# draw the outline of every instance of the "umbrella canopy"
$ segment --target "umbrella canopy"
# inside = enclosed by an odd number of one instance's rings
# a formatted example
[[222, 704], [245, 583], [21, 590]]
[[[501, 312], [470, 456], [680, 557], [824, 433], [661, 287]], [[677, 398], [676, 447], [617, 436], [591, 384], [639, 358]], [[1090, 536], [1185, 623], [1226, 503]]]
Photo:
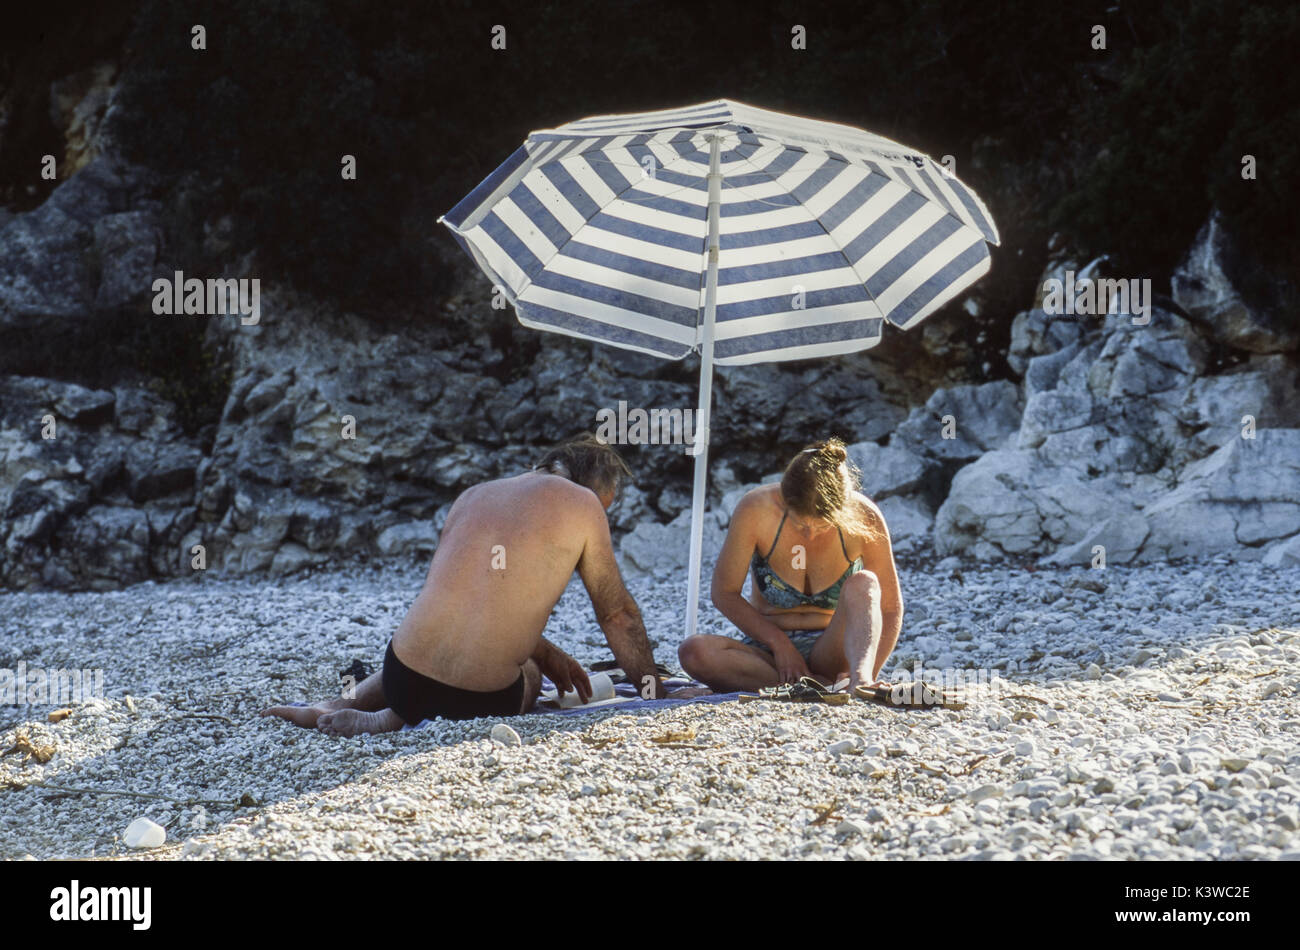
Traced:
[[997, 231], [981, 199], [933, 160], [886, 138], [860, 130], [721, 100], [681, 109], [590, 118], [531, 134], [519, 149], [441, 220], [513, 305], [522, 324], [675, 360], [698, 349], [702, 357], [687, 617], [687, 634], [695, 631], [712, 366], [823, 357], [865, 349], [878, 343], [885, 319], [906, 330], [965, 290], [989, 269], [988, 243], [998, 244]]

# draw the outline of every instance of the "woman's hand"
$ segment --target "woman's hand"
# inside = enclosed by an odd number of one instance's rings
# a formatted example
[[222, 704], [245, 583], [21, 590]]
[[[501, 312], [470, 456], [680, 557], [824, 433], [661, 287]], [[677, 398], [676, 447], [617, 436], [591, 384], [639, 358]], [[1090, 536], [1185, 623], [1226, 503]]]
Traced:
[[776, 666], [779, 680], [782, 684], [798, 682], [801, 677], [812, 675], [803, 657], [787, 637], [784, 644], [773, 647], [773, 659]]

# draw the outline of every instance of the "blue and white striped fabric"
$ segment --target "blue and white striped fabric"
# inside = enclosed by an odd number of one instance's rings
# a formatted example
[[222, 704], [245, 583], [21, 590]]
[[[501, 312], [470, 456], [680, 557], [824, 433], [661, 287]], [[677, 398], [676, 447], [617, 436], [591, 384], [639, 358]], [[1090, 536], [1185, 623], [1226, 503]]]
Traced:
[[701, 345], [706, 267], [708, 135], [720, 134], [722, 180], [715, 362], [737, 364], [820, 357], [868, 348], [879, 341], [884, 320], [908, 329], [967, 288], [989, 269], [988, 243], [998, 244], [996, 227], [980, 199], [930, 158], [872, 133], [721, 100], [677, 110], [596, 117], [533, 133], [517, 152], [441, 220], [513, 304], [522, 324], [669, 358], [680, 359]]

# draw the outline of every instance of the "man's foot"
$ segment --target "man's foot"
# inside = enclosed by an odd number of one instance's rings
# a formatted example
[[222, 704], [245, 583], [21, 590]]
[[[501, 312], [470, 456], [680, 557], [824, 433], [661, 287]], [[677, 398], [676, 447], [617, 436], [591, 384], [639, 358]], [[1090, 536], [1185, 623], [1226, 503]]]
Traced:
[[344, 709], [321, 715], [317, 722], [317, 728], [328, 735], [351, 737], [363, 734], [376, 734], [400, 730], [405, 723], [392, 709], [386, 709], [375, 712], [364, 712], [353, 709]]
[[320, 717], [325, 714], [346, 708], [346, 700], [334, 700], [306, 706], [279, 705], [271, 707], [262, 711], [261, 716], [277, 716], [305, 728], [315, 728]]

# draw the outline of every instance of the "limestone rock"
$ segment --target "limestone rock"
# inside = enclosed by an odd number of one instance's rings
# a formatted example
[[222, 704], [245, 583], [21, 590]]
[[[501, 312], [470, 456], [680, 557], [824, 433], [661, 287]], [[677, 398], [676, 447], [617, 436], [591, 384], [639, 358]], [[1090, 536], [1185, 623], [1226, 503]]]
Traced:
[[861, 471], [862, 491], [875, 501], [895, 495], [907, 494], [916, 490], [920, 487], [928, 466], [922, 455], [900, 446], [881, 446], [873, 442], [861, 442], [846, 447], [849, 458]]
[[[916, 454], [951, 460], [972, 460], [986, 452], [1007, 447], [1012, 442], [1019, 427], [1024, 404], [1018, 387], [1005, 379], [979, 385], [966, 385], [937, 390], [923, 406], [915, 409], [891, 437], [890, 445], [905, 448]], [[952, 437], [946, 436], [950, 420]]]
[[1007, 357], [1008, 364], [1016, 372], [1024, 375], [1032, 358], [1052, 354], [1078, 344], [1084, 335], [1084, 328], [1077, 317], [1073, 316], [1048, 314], [1040, 308], [1019, 313], [1012, 321], [1010, 346]]
[[1261, 429], [1254, 439], [1236, 438], [1187, 470], [1183, 480], [1173, 491], [1144, 508], [1142, 513], [1151, 528], [1140, 559], [1179, 557], [1219, 551], [1237, 552], [1239, 556], [1252, 549], [1258, 558], [1263, 544], [1300, 533], [1300, 429]]
[[1281, 353], [1300, 347], [1300, 330], [1292, 315], [1267, 313], [1251, 307], [1243, 299], [1227, 273], [1233, 249], [1231, 238], [1223, 228], [1216, 209], [1199, 231], [1191, 248], [1172, 276], [1171, 282], [1174, 300], [1218, 342], [1253, 353]]
[[897, 552], [907, 552], [922, 549], [927, 542], [934, 523], [935, 514], [923, 500], [909, 496], [890, 496], [877, 503], [885, 520], [893, 549]]
[[935, 515], [934, 542], [936, 552], [942, 555], [964, 553], [983, 558], [997, 558], [1007, 554], [1043, 553], [1077, 541], [1091, 528], [1116, 512], [1117, 505], [1127, 504], [1117, 498], [1117, 484], [1106, 478], [1086, 479], [1075, 470], [1046, 467], [1034, 453], [1012, 448], [988, 453], [956, 474], [949, 496]]
[[[667, 525], [644, 521], [621, 540], [619, 550], [624, 569], [637, 570], [658, 576], [684, 575], [688, 565], [690, 536], [690, 512], [688, 509]], [[714, 563], [721, 548], [725, 533], [716, 527], [716, 520], [706, 514], [703, 532], [702, 554], [704, 567], [703, 577], [707, 578], [710, 564]]]

